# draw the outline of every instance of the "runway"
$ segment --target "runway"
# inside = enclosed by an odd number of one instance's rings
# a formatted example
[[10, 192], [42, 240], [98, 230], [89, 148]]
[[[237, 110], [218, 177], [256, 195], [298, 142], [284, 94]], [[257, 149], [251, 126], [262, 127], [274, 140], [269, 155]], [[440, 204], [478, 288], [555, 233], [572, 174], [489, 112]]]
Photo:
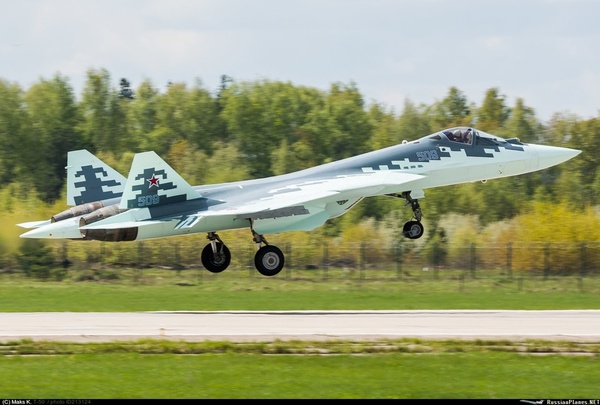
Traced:
[[196, 341], [213, 340], [248, 341], [353, 339], [357, 340], [390, 339], [410, 337], [433, 339], [526, 339], [584, 341], [600, 341], [600, 310], [546, 311], [476, 310], [394, 310], [390, 311], [233, 311], [203, 312], [187, 311], [165, 312], [109, 313], [65, 312], [31, 313], [0, 313], [0, 341], [24, 339], [83, 342], [99, 342], [133, 340], [145, 338]]

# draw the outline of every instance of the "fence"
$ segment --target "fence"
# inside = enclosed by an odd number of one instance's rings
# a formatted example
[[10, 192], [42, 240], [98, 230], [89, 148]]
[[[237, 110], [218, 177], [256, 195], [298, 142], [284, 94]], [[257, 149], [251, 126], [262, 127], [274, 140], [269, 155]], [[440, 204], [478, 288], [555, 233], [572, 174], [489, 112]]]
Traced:
[[[284, 252], [286, 263], [283, 273], [290, 276], [290, 272], [301, 270], [320, 272], [324, 278], [328, 277], [329, 270], [334, 269], [363, 278], [367, 277], [400, 278], [423, 271], [430, 272], [434, 278], [441, 277], [451, 271], [461, 270], [472, 279], [490, 274], [501, 274], [509, 278], [524, 274], [546, 277], [566, 275], [582, 277], [600, 274], [600, 242], [574, 243], [482, 244], [471, 243], [466, 246], [451, 243], [420, 246], [404, 241], [386, 246], [374, 242], [345, 243], [311, 240], [312, 243], [301, 245], [283, 241], [276, 243]], [[49, 249], [52, 262], [36, 266], [46, 270], [51, 267], [80, 271], [113, 268], [160, 268], [180, 271], [201, 268], [200, 253], [207, 241], [203, 238], [191, 237], [187, 238], [171, 238], [148, 241], [115, 243], [91, 241], [69, 241], [40, 246]], [[234, 241], [228, 245], [232, 254], [230, 269], [254, 271], [254, 255], [256, 247], [245, 239], [243, 243]], [[24, 270], [6, 258], [3, 267], [15, 271]]]

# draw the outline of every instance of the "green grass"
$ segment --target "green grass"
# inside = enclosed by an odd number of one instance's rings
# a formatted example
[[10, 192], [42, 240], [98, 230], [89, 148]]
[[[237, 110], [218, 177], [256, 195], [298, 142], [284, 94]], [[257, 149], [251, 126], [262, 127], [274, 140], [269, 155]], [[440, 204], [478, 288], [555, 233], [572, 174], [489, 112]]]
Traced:
[[234, 343], [230, 342], [177, 342], [145, 339], [139, 341], [84, 344], [22, 340], [0, 345], [0, 395], [5, 397], [50, 398], [570, 398], [595, 397], [600, 376], [600, 343], [583, 343], [531, 341], [480, 341], [399, 339], [395, 340], [365, 341], [342, 340], [321, 342], [287, 341]]
[[554, 277], [546, 279], [539, 277], [509, 277], [489, 273], [471, 279], [466, 272], [447, 271], [435, 278], [434, 274], [421, 272], [416, 276], [393, 277], [394, 273], [369, 273], [368, 277], [360, 278], [360, 272], [342, 278], [342, 272], [330, 271], [325, 279], [322, 272], [295, 269], [291, 276], [263, 277], [247, 271], [227, 271], [216, 275], [202, 271], [134, 270], [113, 270], [109, 279], [97, 281], [77, 281], [78, 273], [62, 281], [37, 281], [14, 274], [0, 276], [0, 312], [33, 312], [56, 311], [82, 312], [91, 311], [107, 312], [173, 310], [317, 310], [448, 309], [599, 309], [600, 277]]
[[[500, 341], [444, 341], [400, 339], [376, 341], [289, 341], [236, 343], [228, 342], [179, 342], [150, 340], [88, 344], [23, 340], [0, 343], [0, 397], [31, 398], [468, 398], [597, 398], [600, 376], [600, 342]], [[217, 274], [195, 271], [138, 270], [126, 269], [96, 274], [97, 281], [77, 281], [81, 274], [73, 272], [64, 281], [35, 281], [16, 274], [0, 274], [0, 312], [59, 311], [245, 310], [376, 309], [600, 309], [600, 280], [596, 277], [516, 277], [487, 273], [474, 278], [464, 272], [441, 272], [383, 273], [299, 271], [270, 278], [239, 270]]]

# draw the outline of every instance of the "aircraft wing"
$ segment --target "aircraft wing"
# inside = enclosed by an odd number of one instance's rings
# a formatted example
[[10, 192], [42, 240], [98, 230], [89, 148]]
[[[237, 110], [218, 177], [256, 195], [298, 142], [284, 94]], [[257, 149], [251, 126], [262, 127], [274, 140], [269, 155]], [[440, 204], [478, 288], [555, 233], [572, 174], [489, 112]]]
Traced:
[[396, 186], [420, 180], [426, 177], [421, 175], [388, 171], [378, 171], [360, 174], [351, 175], [300, 183], [269, 190], [268, 195], [257, 200], [233, 204], [229, 204], [225, 207], [198, 213], [202, 216], [213, 216], [234, 214], [239, 215], [278, 210], [290, 207], [308, 204], [313, 205], [323, 205], [336, 199], [366, 197], [380, 194], [383, 189], [390, 186]]
[[189, 228], [199, 223], [208, 221], [212, 223], [219, 218], [238, 218], [242, 216], [253, 218], [273, 218], [288, 217], [306, 213], [307, 206], [313, 210], [322, 211], [327, 203], [344, 199], [358, 199], [364, 197], [381, 194], [386, 187], [404, 185], [410, 190], [410, 183], [426, 178], [421, 175], [388, 171], [377, 171], [353, 175], [339, 176], [327, 179], [319, 179], [284, 185], [270, 189], [266, 192], [264, 197], [252, 200], [243, 200], [244, 190], [240, 189], [240, 194], [232, 200], [227, 201], [198, 210], [187, 209], [175, 212], [169, 212], [164, 215], [138, 214], [128, 211], [98, 222], [83, 226], [82, 229], [112, 229], [124, 227], [137, 227], [157, 224], [172, 221], [178, 221], [176, 227]]

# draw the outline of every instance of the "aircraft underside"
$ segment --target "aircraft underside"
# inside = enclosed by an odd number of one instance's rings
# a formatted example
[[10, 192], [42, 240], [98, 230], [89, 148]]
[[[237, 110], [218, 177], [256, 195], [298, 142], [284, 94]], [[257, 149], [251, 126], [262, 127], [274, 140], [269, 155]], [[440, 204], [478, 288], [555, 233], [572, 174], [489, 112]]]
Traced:
[[[254, 260], [256, 269], [264, 276], [273, 276], [278, 274], [283, 268], [285, 261], [284, 253], [278, 247], [268, 243], [263, 233], [276, 233], [285, 231], [300, 230], [309, 231], [321, 226], [329, 219], [343, 214], [361, 199], [357, 199], [344, 211], [335, 210], [334, 212], [323, 210], [300, 219], [290, 218], [283, 224], [280, 219], [248, 220], [253, 240], [257, 247]], [[229, 249], [216, 232], [208, 232], [207, 237], [210, 241], [201, 252], [201, 261], [204, 267], [210, 272], [217, 273], [224, 271], [229, 265], [231, 261], [231, 253]], [[403, 198], [413, 211], [414, 218], [403, 225], [403, 235], [410, 239], [418, 239], [424, 234], [424, 228], [421, 222], [422, 214], [418, 200], [412, 198], [410, 192], [398, 194], [388, 194], [392, 197]]]

